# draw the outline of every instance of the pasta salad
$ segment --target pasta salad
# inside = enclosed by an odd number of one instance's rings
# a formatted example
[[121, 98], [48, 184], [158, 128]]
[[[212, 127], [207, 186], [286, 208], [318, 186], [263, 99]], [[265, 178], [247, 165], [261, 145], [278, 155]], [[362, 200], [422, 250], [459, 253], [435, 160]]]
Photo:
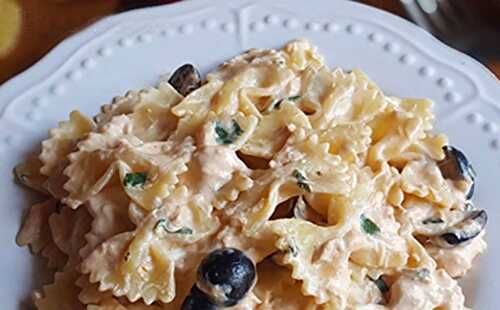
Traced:
[[76, 111], [51, 131], [39, 154], [14, 168], [19, 182], [45, 195], [47, 199], [30, 207], [17, 237], [18, 245], [29, 246], [32, 252], [47, 258], [49, 268], [54, 271], [54, 282], [32, 293], [37, 309], [135, 310], [150, 309], [464, 309], [464, 296], [456, 280], [470, 269], [474, 258], [487, 248], [483, 236], [488, 214], [471, 203], [476, 175], [462, 151], [448, 144], [447, 136], [433, 132], [432, 102], [421, 99], [402, 99], [384, 94], [363, 72], [328, 68], [314, 46], [305, 40], [295, 40], [279, 50], [250, 50], [221, 65], [203, 79], [193, 65], [185, 64], [157, 86], [117, 97], [92, 119]]

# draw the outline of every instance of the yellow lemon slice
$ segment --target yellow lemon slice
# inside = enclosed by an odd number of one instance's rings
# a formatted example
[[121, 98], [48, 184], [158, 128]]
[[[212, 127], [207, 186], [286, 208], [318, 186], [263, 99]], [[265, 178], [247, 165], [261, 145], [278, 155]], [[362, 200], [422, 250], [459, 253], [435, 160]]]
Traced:
[[15, 46], [16, 41], [21, 29], [21, 22], [22, 16], [20, 7], [15, 0], [0, 0], [0, 56], [1, 56], [9, 52], [10, 49]]

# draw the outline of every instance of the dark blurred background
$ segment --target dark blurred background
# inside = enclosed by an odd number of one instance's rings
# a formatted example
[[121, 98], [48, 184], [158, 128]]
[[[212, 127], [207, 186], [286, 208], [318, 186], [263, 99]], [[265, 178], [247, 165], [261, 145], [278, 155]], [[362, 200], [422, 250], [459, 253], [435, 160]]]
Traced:
[[[142, 7], [172, 3], [176, 0], [27, 0], [0, 0], [0, 84], [32, 65], [64, 38], [105, 16], [124, 11]], [[485, 64], [500, 78], [500, 0], [361, 0], [357, 1], [383, 9], [411, 20], [427, 30], [446, 43], [469, 54]]]

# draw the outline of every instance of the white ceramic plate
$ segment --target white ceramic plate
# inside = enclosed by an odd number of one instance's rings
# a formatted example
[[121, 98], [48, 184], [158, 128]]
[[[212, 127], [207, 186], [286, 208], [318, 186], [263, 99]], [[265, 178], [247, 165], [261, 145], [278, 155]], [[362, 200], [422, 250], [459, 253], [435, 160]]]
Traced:
[[46, 137], [48, 128], [55, 126], [58, 120], [66, 119], [70, 110], [77, 109], [94, 116], [101, 104], [128, 90], [155, 84], [161, 75], [186, 62], [196, 63], [205, 73], [222, 61], [252, 47], [266, 48], [279, 47], [289, 40], [299, 37], [306, 37], [319, 47], [331, 66], [356, 67], [365, 71], [388, 93], [405, 97], [428, 97], [435, 101], [438, 129], [448, 134], [453, 144], [464, 150], [476, 168], [479, 177], [475, 199], [477, 206], [487, 209], [490, 219], [487, 232], [489, 250], [478, 262], [473, 274], [464, 281], [468, 305], [477, 309], [497, 309], [500, 302], [500, 264], [500, 133], [500, 83], [484, 67], [472, 59], [442, 44], [422, 30], [395, 16], [351, 2], [326, 0], [275, 0], [271, 1], [233, 0], [199, 0], [135, 11], [108, 18], [63, 42], [38, 64], [0, 87], [0, 196], [2, 203], [0, 210], [0, 297], [1, 309], [18, 309], [32, 287], [40, 285], [40, 260], [32, 258], [26, 248], [18, 248], [14, 241], [24, 210], [37, 198], [13, 183], [12, 168], [27, 154], [37, 149], [42, 138]]

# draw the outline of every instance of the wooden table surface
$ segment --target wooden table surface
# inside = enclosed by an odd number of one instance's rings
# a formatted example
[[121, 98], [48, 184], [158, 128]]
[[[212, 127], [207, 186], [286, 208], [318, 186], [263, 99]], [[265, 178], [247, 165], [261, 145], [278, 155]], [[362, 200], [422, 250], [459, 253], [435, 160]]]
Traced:
[[[175, 2], [175, 0], [37, 0], [0, 0], [0, 84], [29, 67], [42, 57], [63, 39], [104, 16], [136, 8]], [[405, 13], [399, 0], [362, 0], [361, 2], [386, 10], [404, 17]], [[500, 77], [500, 60], [487, 64], [494, 73]]]

